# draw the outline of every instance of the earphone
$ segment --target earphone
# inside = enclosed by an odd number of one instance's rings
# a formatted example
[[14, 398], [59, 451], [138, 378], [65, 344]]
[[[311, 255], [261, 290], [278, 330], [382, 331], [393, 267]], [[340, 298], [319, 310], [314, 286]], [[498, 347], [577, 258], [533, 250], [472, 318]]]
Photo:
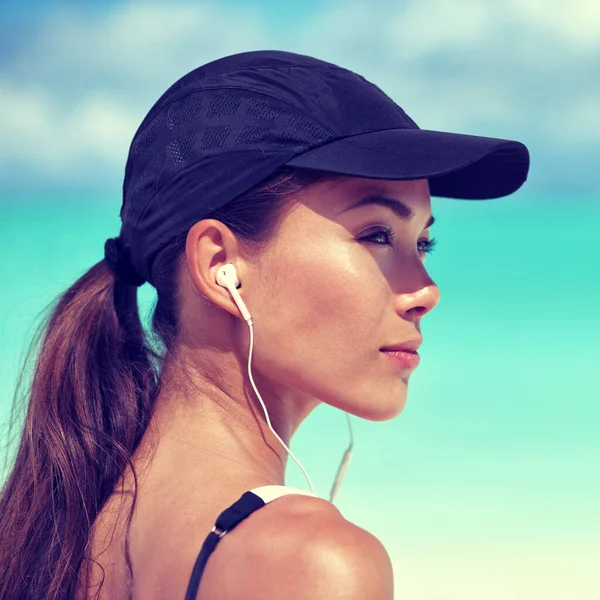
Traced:
[[[251, 372], [251, 361], [253, 346], [253, 324], [251, 316], [246, 306], [237, 289], [240, 285], [234, 264], [226, 264], [219, 268], [217, 275], [217, 284], [227, 289], [231, 294], [233, 299], [250, 329], [250, 345], [248, 361], [248, 371], [249, 377], [255, 392], [262, 406], [268, 426], [283, 446], [292, 459], [297, 463], [307, 480], [312, 494], [315, 494], [312, 483], [305, 469], [282, 440], [272, 427], [265, 404], [256, 387]], [[348, 424], [350, 431], [350, 445], [345, 452], [330, 493], [330, 501], [332, 501], [340, 486], [343, 478], [347, 470], [352, 453], [353, 447], [353, 443], [352, 430], [349, 415], [346, 413]]]

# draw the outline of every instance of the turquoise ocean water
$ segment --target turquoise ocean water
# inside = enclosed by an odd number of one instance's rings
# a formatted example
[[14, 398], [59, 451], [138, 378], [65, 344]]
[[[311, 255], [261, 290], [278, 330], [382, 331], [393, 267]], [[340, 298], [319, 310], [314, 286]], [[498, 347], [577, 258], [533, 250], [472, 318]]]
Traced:
[[[422, 322], [421, 364], [411, 377], [406, 408], [393, 422], [373, 423], [353, 418], [355, 454], [336, 502], [345, 517], [380, 537], [394, 562], [397, 597], [415, 600], [449, 600], [454, 598], [588, 600], [600, 598], [600, 394], [598, 381], [600, 354], [600, 203], [597, 198], [535, 196], [522, 191], [506, 199], [483, 202], [432, 199], [437, 247], [426, 263], [441, 292], [441, 302]], [[42, 193], [5, 195], [0, 204], [2, 248], [0, 260], [0, 423], [6, 423], [18, 371], [39, 311], [102, 257], [104, 239], [118, 233], [120, 199], [91, 194], [61, 196]], [[326, 498], [348, 438], [345, 417], [338, 411], [322, 405], [303, 425], [292, 442], [292, 451], [308, 471], [318, 494]], [[295, 463], [289, 460], [287, 484], [308, 487]], [[149, 285], [140, 289], [140, 305], [145, 312], [154, 296]]]

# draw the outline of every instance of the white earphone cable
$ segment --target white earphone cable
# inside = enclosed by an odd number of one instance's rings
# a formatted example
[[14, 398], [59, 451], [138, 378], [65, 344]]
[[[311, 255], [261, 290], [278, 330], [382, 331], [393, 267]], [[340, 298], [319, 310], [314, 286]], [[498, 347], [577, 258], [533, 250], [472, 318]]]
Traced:
[[346, 416], [350, 434], [350, 444], [344, 453], [343, 457], [335, 477], [330, 494], [330, 501], [333, 501], [334, 497], [341, 486], [342, 481], [348, 468], [352, 456], [353, 446], [353, 439], [352, 428], [349, 415], [346, 411]]
[[253, 324], [251, 319], [247, 319], [250, 331], [250, 346], [248, 362], [248, 371], [250, 380], [263, 409], [267, 423], [273, 433], [284, 447], [288, 453], [301, 469], [309, 484], [311, 493], [316, 495], [311, 481], [305, 469], [293, 454], [273, 428], [270, 421], [266, 407], [261, 396], [257, 389], [251, 373], [251, 361], [254, 337], [253, 336]]
[[[257, 389], [251, 373], [251, 361], [254, 341], [253, 324], [251, 316], [237, 289], [240, 284], [236, 274], [236, 270], [234, 264], [227, 264], [220, 268], [217, 274], [217, 283], [222, 286], [227, 288], [231, 294], [250, 330], [250, 347], [248, 357], [248, 372], [250, 381], [259, 400], [264, 412], [268, 426], [287, 452], [301, 469], [308, 482], [312, 494], [316, 495], [312, 483], [308, 474], [304, 468], [273, 428], [271, 424], [267, 409], [261, 396]], [[341, 484], [343, 478], [346, 472], [352, 455], [353, 442], [352, 428], [348, 412], [346, 415], [347, 421], [350, 433], [350, 446], [346, 449], [334, 481], [330, 495], [330, 501], [332, 501]]]

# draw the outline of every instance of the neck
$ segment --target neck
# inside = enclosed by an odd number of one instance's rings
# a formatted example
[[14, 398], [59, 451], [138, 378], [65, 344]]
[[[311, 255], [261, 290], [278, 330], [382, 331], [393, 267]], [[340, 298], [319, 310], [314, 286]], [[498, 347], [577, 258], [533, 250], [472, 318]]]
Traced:
[[[235, 356], [219, 353], [218, 362], [184, 349], [178, 353], [177, 360], [165, 364], [161, 379], [161, 389], [150, 428], [155, 432], [163, 464], [172, 471], [172, 465], [177, 465], [177, 472], [188, 480], [210, 478], [220, 482], [225, 480], [255, 487], [261, 485], [284, 485], [288, 454], [267, 423], [263, 408], [249, 380], [246, 363], [243, 371]], [[300, 424], [317, 405], [318, 401], [302, 397], [291, 391], [276, 393], [273, 386], [253, 371], [253, 378], [267, 409], [273, 429], [288, 447], [293, 434]]]

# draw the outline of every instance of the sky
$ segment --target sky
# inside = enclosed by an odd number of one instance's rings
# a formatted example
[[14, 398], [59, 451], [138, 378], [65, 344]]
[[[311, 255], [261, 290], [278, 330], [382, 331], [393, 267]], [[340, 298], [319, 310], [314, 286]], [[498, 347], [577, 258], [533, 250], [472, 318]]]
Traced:
[[[228, 54], [259, 49], [280, 49], [312, 55], [356, 71], [383, 89], [423, 128], [521, 140], [529, 147], [532, 162], [528, 181], [515, 195], [495, 201], [467, 202], [432, 198], [437, 248], [427, 259], [428, 270], [442, 292], [439, 305], [422, 322], [421, 364], [411, 377], [406, 408], [395, 420], [381, 423], [352, 419], [356, 451], [336, 502], [345, 517], [380, 537], [392, 559], [398, 600], [597, 600], [600, 596], [600, 470], [600, 397], [597, 380], [600, 331], [600, 201], [600, 3], [588, 1], [523, 0], [289, 1], [61, 2], [0, 2], [0, 282], [0, 427], [7, 420], [18, 369], [41, 310], [101, 258], [104, 239], [118, 234], [122, 178], [130, 140], [149, 108], [169, 85], [196, 66]], [[342, 413], [322, 405], [295, 435], [291, 449], [310, 475], [319, 496], [326, 497], [349, 437]], [[307, 490], [307, 484], [296, 464], [290, 459], [286, 483]], [[147, 284], [138, 290], [142, 314], [147, 315], [155, 295]]]
[[115, 189], [123, 170], [123, 158], [138, 124], [162, 91], [186, 72], [219, 56], [255, 49], [278, 49], [307, 53], [357, 71], [381, 87], [425, 129], [440, 129], [497, 137], [519, 138], [532, 152], [531, 189], [596, 193], [600, 187], [598, 170], [600, 123], [597, 101], [600, 94], [600, 4], [586, 0], [500, 0], [449, 0], [278, 2], [261, 0], [206, 2], [17, 2], [3, 2], [0, 36], [0, 129], [3, 133], [0, 158], [0, 185], [95, 186]]

